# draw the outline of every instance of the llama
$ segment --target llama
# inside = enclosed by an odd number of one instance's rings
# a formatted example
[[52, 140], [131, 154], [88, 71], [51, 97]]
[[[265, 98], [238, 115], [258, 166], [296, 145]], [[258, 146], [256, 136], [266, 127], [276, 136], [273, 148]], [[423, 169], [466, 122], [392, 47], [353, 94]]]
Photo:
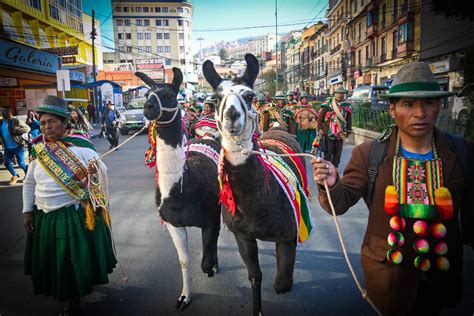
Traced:
[[173, 68], [174, 77], [171, 84], [158, 84], [143, 73], [137, 72], [136, 75], [151, 87], [146, 96], [147, 100], [144, 105], [144, 116], [151, 121], [155, 121], [157, 130], [156, 147], [156, 164], [158, 175], [156, 193], [156, 202], [160, 216], [165, 223], [177, 250], [183, 279], [183, 288], [175, 307], [182, 310], [191, 303], [191, 279], [189, 269], [190, 260], [186, 227], [200, 227], [202, 231], [203, 256], [201, 263], [201, 270], [211, 278], [218, 269], [217, 248], [217, 242], [220, 230], [220, 207], [218, 202], [217, 162], [220, 146], [216, 141], [208, 139], [187, 143], [183, 128], [181, 113], [177, 100], [177, 96], [183, 77], [179, 68]]
[[[219, 170], [223, 182], [229, 185], [221, 187], [221, 200], [225, 206], [222, 212], [224, 221], [235, 237], [240, 254], [247, 268], [253, 296], [253, 315], [261, 314], [261, 289], [262, 273], [259, 266], [257, 239], [276, 242], [277, 272], [273, 286], [277, 294], [288, 292], [292, 287], [297, 242], [300, 231], [297, 224], [302, 221], [297, 220], [296, 212], [281, 184], [268, 170], [263, 162], [263, 156], [253, 155], [246, 155], [244, 151], [258, 150], [261, 146], [276, 153], [301, 152], [301, 148], [296, 140], [283, 130], [271, 130], [263, 134], [256, 144], [252, 139], [258, 125], [257, 114], [250, 103], [254, 97], [253, 84], [258, 74], [258, 61], [252, 54], [245, 55], [247, 66], [243, 76], [232, 80], [224, 80], [218, 75], [211, 61], [206, 61], [203, 65], [203, 74], [219, 99], [216, 118], [222, 141], [222, 147]], [[306, 174], [300, 158], [292, 159], [284, 158], [285, 163], [290, 167], [294, 177], [300, 183], [304, 182], [307, 190]], [[305, 225], [307, 234], [311, 229], [311, 225], [308, 221]], [[302, 198], [308, 207], [306, 193]], [[305, 216], [310, 215], [306, 211]], [[298, 164], [298, 169], [294, 163]]]

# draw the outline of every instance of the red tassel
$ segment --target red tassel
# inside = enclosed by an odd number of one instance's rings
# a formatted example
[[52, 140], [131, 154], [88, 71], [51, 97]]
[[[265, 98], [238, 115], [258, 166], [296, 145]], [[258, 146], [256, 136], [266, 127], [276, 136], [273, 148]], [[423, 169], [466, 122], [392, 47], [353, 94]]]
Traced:
[[235, 202], [230, 184], [225, 178], [222, 188], [220, 192], [220, 198], [219, 203], [223, 203], [226, 208], [231, 212], [232, 216], [234, 216], [236, 207]]

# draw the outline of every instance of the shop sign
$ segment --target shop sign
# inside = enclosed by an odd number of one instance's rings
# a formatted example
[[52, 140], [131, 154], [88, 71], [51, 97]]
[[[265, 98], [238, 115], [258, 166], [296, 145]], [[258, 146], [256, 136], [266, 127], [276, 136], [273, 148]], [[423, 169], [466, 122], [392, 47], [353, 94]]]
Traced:
[[83, 83], [85, 82], [85, 74], [81, 72], [72, 70], [69, 71], [70, 80], [73, 81], [77, 81]]
[[17, 80], [16, 78], [0, 78], [0, 86], [16, 86], [18, 85]]
[[7, 65], [24, 68], [24, 69], [33, 70], [55, 74], [58, 67], [58, 57], [55, 55], [22, 45], [0, 40], [0, 63]]
[[163, 60], [161, 59], [156, 58], [152, 58], [150, 59], [137, 59], [136, 61], [137, 69], [162, 69], [163, 67]]
[[62, 59], [62, 64], [66, 64], [75, 63], [76, 61], [76, 57], [74, 56], [65, 56], [61, 57]]
[[450, 68], [450, 65], [449, 60], [445, 60], [440, 62], [432, 63], [430, 65], [431, 71], [435, 74], [449, 72]]
[[70, 46], [66, 47], [62, 47], [50, 48], [46, 48], [40, 49], [43, 51], [60, 56], [77, 55], [78, 53], [78, 46]]
[[336, 76], [330, 79], [330, 84], [334, 85], [335, 84], [340, 83], [344, 80], [342, 80], [342, 75], [337, 75], [339, 76]]

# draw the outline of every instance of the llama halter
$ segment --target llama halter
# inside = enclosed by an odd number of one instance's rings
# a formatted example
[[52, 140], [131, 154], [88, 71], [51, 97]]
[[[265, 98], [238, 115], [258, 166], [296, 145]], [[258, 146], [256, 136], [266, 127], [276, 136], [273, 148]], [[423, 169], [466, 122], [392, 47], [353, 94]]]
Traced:
[[[154, 92], [150, 92], [148, 98], [150, 98], [150, 96], [154, 96], [156, 99], [158, 103], [159, 109], [159, 113], [158, 117], [153, 120], [159, 125], [165, 125], [170, 123], [174, 121], [179, 111], [179, 106], [177, 106], [173, 108], [169, 108], [163, 107], [160, 99], [156, 93]], [[171, 119], [166, 121], [159, 121], [159, 120], [164, 112], [174, 112], [174, 113]]]

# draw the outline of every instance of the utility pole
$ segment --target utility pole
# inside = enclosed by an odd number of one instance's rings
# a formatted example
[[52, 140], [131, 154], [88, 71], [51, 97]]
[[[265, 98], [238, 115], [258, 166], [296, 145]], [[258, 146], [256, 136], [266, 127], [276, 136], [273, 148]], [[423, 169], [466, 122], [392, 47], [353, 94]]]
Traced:
[[100, 123], [100, 114], [101, 112], [97, 100], [97, 86], [95, 85], [96, 79], [96, 70], [95, 49], [95, 39], [97, 35], [97, 33], [95, 27], [95, 10], [92, 10], [92, 29], [90, 35], [91, 40], [92, 38], [92, 57], [93, 63], [92, 67], [94, 84], [94, 94], [93, 103], [94, 107], [96, 110], [96, 121]]
[[278, 26], [277, 11], [277, 0], [275, 0], [275, 30], [276, 54], [276, 59], [275, 78], [275, 94], [277, 90], [278, 92], [278, 44], [279, 46], [278, 39], [278, 29], [277, 24]]
[[198, 40], [200, 44], [199, 49], [200, 47], [200, 62], [202, 62], [202, 41], [205, 39], [201, 37], [200, 37], [196, 39]]

